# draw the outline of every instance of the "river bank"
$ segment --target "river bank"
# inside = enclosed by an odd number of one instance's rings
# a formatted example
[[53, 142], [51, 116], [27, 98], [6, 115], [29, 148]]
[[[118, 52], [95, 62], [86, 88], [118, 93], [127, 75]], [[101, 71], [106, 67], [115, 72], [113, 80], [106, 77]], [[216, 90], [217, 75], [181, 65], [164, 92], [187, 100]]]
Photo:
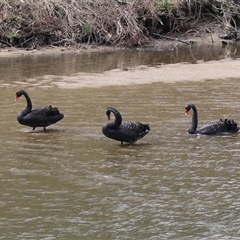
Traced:
[[[158, 82], [171, 83], [189, 81], [198, 81], [219, 79], [224, 80], [235, 78], [240, 78], [240, 74], [239, 70], [240, 64], [240, 60], [225, 59], [221, 61], [216, 61], [204, 62], [197, 64], [186, 64], [182, 63], [176, 64], [162, 65], [158, 67], [152, 67], [140, 66], [137, 68], [126, 71], [116, 70], [107, 71], [102, 74], [79, 73], [72, 76], [58, 76], [46, 75], [38, 79], [29, 79], [29, 86], [39, 86], [46, 87], [46, 81], [49, 83], [47, 87], [57, 87], [70, 89], [74, 89], [88, 87], [96, 88], [110, 86], [127, 86], [137, 84], [148, 84]], [[26, 82], [23, 83], [26, 87]]]
[[[44, 74], [33, 78], [27, 78], [22, 80], [17, 79], [16, 82], [9, 85], [9, 83], [1, 83], [2, 87], [7, 86], [21, 85], [28, 87], [41, 87], [48, 88], [55, 87], [72, 89], [77, 88], [92, 87], [97, 88], [107, 86], [125, 86], [135, 84], [148, 84], [157, 82], [172, 83], [182, 81], [200, 81], [218, 79], [226, 80], [232, 78], [240, 78], [240, 58], [233, 59], [230, 57], [226, 57], [223, 59], [215, 61], [203, 61], [199, 60], [193, 64], [184, 62], [180, 62], [175, 64], [162, 64], [152, 67], [146, 65], [142, 65], [135, 67], [128, 67], [123, 71], [120, 69], [114, 69], [105, 71], [102, 73], [93, 73], [77, 72], [68, 76]], [[0, 49], [0, 58], [19, 58], [28, 56], [33, 57], [43, 56], [56, 57], [60, 55], [89, 53], [94, 52], [107, 52], [121, 51], [121, 48], [107, 47], [102, 46], [100, 47], [87, 47], [83, 45], [81, 48], [67, 47], [52, 47], [29, 50], [16, 48]], [[175, 41], [162, 41], [158, 40], [153, 47], [160, 55], [164, 51], [172, 51], [183, 46], [183, 43]], [[213, 37], [203, 38], [193, 38], [187, 40], [195, 42], [195, 47], [205, 44], [207, 49], [213, 46], [222, 49], [222, 42], [217, 36]], [[191, 45], [186, 47], [190, 49]], [[230, 44], [228, 48], [232, 48]], [[141, 51], [145, 51], [143, 48]]]
[[[101, 45], [101, 46], [82, 44], [78, 46], [70, 46], [66, 47], [62, 46], [57, 47], [51, 46], [39, 47], [35, 49], [22, 48], [12, 47], [4, 48], [0, 48], [0, 57], [18, 57], [30, 55], [38, 56], [45, 55], [50, 55], [71, 54], [75, 53], [79, 54], [82, 52], [97, 52], [116, 51], [124, 49], [131, 49], [133, 48]], [[221, 40], [217, 34], [213, 34], [211, 35], [205, 35], [202, 37], [188, 37], [190, 38], [185, 37], [185, 43], [183, 41], [176, 37], [171, 40], [164, 39], [160, 40], [154, 40], [150, 41], [148, 45], [140, 47], [135, 47], [135, 49], [150, 49], [158, 51], [166, 51], [179, 48], [185, 46], [189, 48], [193, 45], [201, 45], [221, 47], [224, 45], [230, 45], [239, 46], [240, 42], [234, 42], [230, 40]], [[192, 43], [187, 46], [186, 43]]]
[[187, 36], [202, 37], [211, 36], [217, 34], [225, 39], [230, 39], [236, 42], [240, 40], [239, 32], [240, 20], [239, 16], [240, 6], [237, 0], [232, 0], [228, 1], [224, 0], [195, 0], [191, 1], [185, 0], [147, 0], [143, 1], [139, 0], [99, 0], [69, 1], [57, 0], [41, 1], [27, 0], [21, 1], [3, 0], [0, 4], [1, 27], [0, 28], [0, 48], [11, 47], [22, 47], [30, 50], [48, 46], [61, 47], [67, 47], [71, 46], [78, 47], [83, 44], [99, 46], [130, 47], [137, 47], [146, 46], [156, 39], [172, 39], [177, 38], [184, 41]]

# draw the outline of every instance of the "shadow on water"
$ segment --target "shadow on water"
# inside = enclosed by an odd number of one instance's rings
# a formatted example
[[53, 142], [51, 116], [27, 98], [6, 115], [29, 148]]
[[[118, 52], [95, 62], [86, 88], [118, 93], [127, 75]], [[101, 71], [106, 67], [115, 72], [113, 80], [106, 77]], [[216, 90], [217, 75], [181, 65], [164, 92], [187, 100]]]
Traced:
[[[31, 130], [31, 128], [27, 129], [26, 129], [19, 130], [22, 132], [32, 134], [46, 134], [50, 133], [48, 134], [53, 133], [70, 133], [79, 131], [80, 130], [68, 129], [54, 129], [50, 127], [47, 127], [45, 132], [43, 128], [36, 128], [35, 130]], [[27, 126], [25, 127], [27, 128]]]

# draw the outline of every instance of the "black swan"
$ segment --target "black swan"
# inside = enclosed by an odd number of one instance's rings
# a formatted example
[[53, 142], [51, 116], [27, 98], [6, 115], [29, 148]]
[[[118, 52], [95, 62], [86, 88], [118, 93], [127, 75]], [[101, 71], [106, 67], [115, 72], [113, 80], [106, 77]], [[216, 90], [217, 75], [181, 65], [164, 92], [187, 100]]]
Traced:
[[221, 119], [218, 121], [214, 121], [207, 124], [197, 130], [198, 120], [197, 108], [196, 107], [194, 104], [188, 104], [185, 108], [185, 115], [188, 115], [188, 113], [192, 108], [193, 112], [192, 121], [191, 127], [188, 129], [188, 133], [191, 134], [199, 134], [210, 135], [219, 134], [234, 133], [238, 131], [239, 129], [236, 122], [233, 120], [227, 119], [223, 120]]
[[31, 100], [29, 96], [24, 90], [19, 90], [21, 91], [16, 92], [16, 96], [15, 100], [16, 100], [23, 95], [26, 99], [27, 103], [27, 106], [25, 110], [21, 111], [17, 117], [17, 119], [20, 124], [28, 126], [33, 128], [33, 130], [37, 127], [43, 127], [44, 131], [46, 131], [46, 127], [59, 121], [63, 119], [64, 115], [60, 113], [57, 107], [47, 106], [42, 108], [38, 108], [32, 109], [32, 104]]
[[118, 110], [112, 107], [108, 107], [106, 110], [106, 114], [108, 118], [109, 121], [110, 119], [110, 114], [113, 113], [115, 117], [115, 121], [110, 123], [108, 123], [102, 127], [102, 131], [105, 136], [112, 139], [119, 141], [122, 143], [125, 142], [132, 144], [138, 140], [144, 137], [150, 130], [149, 124], [143, 124], [139, 122], [122, 122], [122, 119], [121, 115]]

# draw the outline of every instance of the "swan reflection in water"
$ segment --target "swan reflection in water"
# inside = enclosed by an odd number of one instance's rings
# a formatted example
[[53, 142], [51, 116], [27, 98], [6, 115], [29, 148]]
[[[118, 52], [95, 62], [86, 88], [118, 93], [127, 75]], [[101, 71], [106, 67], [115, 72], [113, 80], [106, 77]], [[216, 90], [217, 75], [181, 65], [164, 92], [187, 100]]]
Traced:
[[211, 122], [205, 125], [199, 129], [197, 131], [198, 121], [198, 114], [196, 106], [193, 104], [188, 104], [185, 108], [185, 115], [189, 115], [188, 114], [191, 109], [193, 110], [192, 122], [190, 128], [188, 129], [188, 133], [191, 134], [199, 134], [208, 135], [225, 134], [229, 134], [234, 133], [239, 131], [239, 128], [234, 120], [230, 119], [224, 119], [226, 120], [219, 119], [221, 120]]
[[46, 131], [46, 127], [59, 121], [65, 116], [61, 113], [60, 113], [57, 107], [47, 106], [45, 107], [32, 109], [32, 104], [31, 100], [29, 96], [24, 90], [21, 90], [16, 93], [16, 96], [15, 100], [16, 100], [23, 95], [26, 99], [27, 103], [27, 108], [22, 111], [21, 111], [17, 117], [17, 119], [20, 124], [28, 126], [33, 128], [33, 130], [37, 127], [43, 127], [44, 131]]
[[106, 114], [108, 118], [109, 121], [110, 119], [110, 114], [113, 113], [115, 117], [115, 121], [106, 124], [102, 127], [102, 131], [105, 136], [111, 139], [113, 139], [119, 141], [123, 144], [123, 142], [127, 142], [131, 144], [144, 137], [150, 130], [149, 124], [143, 124], [139, 122], [124, 122], [122, 121], [122, 117], [118, 110], [112, 107], [108, 107], [106, 110]]

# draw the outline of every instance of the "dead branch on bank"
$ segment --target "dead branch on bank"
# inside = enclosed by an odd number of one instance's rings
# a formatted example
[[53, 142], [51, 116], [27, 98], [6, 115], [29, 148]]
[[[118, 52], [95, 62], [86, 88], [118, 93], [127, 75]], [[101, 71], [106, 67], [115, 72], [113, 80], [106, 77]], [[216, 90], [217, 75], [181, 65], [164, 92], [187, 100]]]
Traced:
[[185, 41], [178, 38], [175, 38], [162, 35], [154, 33], [154, 35], [158, 36], [158, 37], [172, 41], [175, 41], [183, 43], [187, 45], [190, 45], [194, 42], [190, 41]]
[[10, 45], [14, 46], [18, 45], [36, 47], [46, 45], [77, 45], [84, 42], [103, 45], [101, 44], [128, 46], [140, 45], [146, 43], [148, 39], [148, 34], [143, 21], [143, 17], [157, 19], [157, 15], [154, 11], [155, 9], [149, 1], [149, 5], [140, 3], [140, 0], [131, 1], [131, 4], [121, 5], [118, 2], [101, 0], [97, 1], [71, 1], [55, 0], [43, 1], [25, 0], [24, 2], [16, 1], [5, 1], [0, 3], [0, 15], [2, 15], [0, 30], [0, 37], [2, 43], [6, 42]]
[[[184, 0], [175, 1], [167, 0], [163, 1], [155, 0], [126, 0], [122, 1], [112, 0], [77, 0], [73, 1], [65, 0], [44, 0], [40, 1], [30, 0], [19, 1], [13, 0], [4, 0], [0, 2], [0, 47], [8, 46], [15, 46], [35, 48], [48, 45], [61, 46], [67, 46], [72, 45], [77, 46], [83, 43], [99, 45], [124, 46], [131, 47], [145, 45], [154, 38], [159, 37], [169, 40], [176, 40], [171, 34], [180, 34], [189, 33], [191, 28], [195, 33], [206, 32], [206, 27], [201, 27], [204, 23], [208, 25], [208, 32], [213, 32], [220, 29], [222, 31], [224, 39], [230, 38], [236, 41], [239, 39], [240, 13], [240, 5], [238, 1], [234, 0], [227, 1], [221, 0], [196, 0], [192, 1]], [[187, 41], [177, 38], [177, 41], [187, 44]]]

